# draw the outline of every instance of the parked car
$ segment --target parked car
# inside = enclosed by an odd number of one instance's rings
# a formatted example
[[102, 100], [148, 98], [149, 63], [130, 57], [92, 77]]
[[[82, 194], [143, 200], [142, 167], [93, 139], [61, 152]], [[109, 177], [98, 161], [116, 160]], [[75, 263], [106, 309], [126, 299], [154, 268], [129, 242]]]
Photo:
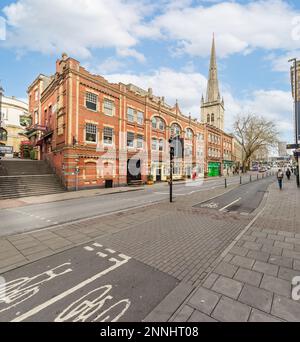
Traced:
[[267, 168], [265, 167], [261, 167], [259, 170], [259, 172], [266, 172], [267, 170]]

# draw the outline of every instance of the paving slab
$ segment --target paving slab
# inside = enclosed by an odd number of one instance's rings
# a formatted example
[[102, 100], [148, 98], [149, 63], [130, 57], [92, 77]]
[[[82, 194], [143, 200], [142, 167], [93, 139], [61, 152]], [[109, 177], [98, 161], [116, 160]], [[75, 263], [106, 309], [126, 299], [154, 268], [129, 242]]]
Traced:
[[269, 313], [270, 312], [273, 298], [273, 294], [269, 291], [262, 289], [249, 285], [245, 285], [239, 297], [239, 301], [243, 303], [247, 304], [262, 311], [268, 312]]
[[175, 322], [187, 322], [193, 313], [194, 311], [194, 309], [187, 305], [185, 305], [175, 317], [172, 321]]
[[250, 315], [251, 309], [250, 307], [246, 305], [233, 300], [229, 298], [223, 297], [218, 304], [212, 314], [212, 317], [222, 322], [247, 322]]
[[269, 261], [269, 263], [280, 266], [287, 267], [292, 267], [293, 261], [293, 259], [289, 257], [283, 256], [279, 256], [271, 255]]
[[299, 322], [300, 320], [300, 302], [294, 301], [283, 296], [281, 296], [275, 295], [274, 299], [271, 314], [272, 312], [272, 315], [276, 316], [290, 322]]
[[206, 314], [210, 315], [213, 310], [218, 302], [221, 296], [211, 291], [204, 288], [200, 287], [192, 296], [189, 300], [188, 303], [190, 306]]
[[293, 278], [297, 276], [300, 276], [300, 270], [298, 271], [290, 268], [280, 267], [278, 275], [278, 279], [279, 278], [289, 281], [291, 283]]
[[263, 312], [253, 309], [250, 317], [249, 322], [259, 322], [264, 323], [262, 322], [279, 323], [283, 321], [279, 319], [278, 319], [273, 316], [266, 314]]
[[218, 321], [209, 316], [203, 313], [196, 310], [194, 312], [189, 319], [188, 322], [195, 323], [211, 323], [216, 322]]
[[249, 251], [247, 255], [247, 257], [251, 259], [255, 259], [257, 261], [267, 262], [269, 260], [270, 254], [265, 252], [257, 251]]
[[238, 267], [234, 265], [225, 262], [221, 262], [215, 269], [214, 272], [220, 275], [226, 276], [227, 277], [232, 278], [237, 271], [238, 269]]
[[291, 282], [271, 276], [267, 275], [264, 275], [262, 281], [260, 285], [260, 287], [268, 291], [270, 291], [276, 293], [276, 294], [285, 296], [289, 298], [291, 296], [292, 286]]
[[251, 269], [255, 262], [255, 261], [256, 260], [245, 257], [239, 256], [235, 256], [231, 261], [231, 263], [237, 266], [244, 267], [242, 268], [247, 268]]
[[237, 299], [242, 289], [243, 285], [241, 282], [227, 278], [222, 276], [218, 278], [218, 279], [214, 284], [212, 288], [212, 290], [216, 292], [232, 298]]
[[234, 279], [244, 283], [249, 284], [254, 286], [259, 287], [263, 274], [253, 271], [247, 269], [239, 268], [239, 269], [236, 274], [235, 273]]
[[259, 261], [256, 261], [253, 267], [253, 270], [259, 272], [264, 273], [270, 275], [277, 276], [279, 268], [277, 265], [271, 265], [271, 264]]

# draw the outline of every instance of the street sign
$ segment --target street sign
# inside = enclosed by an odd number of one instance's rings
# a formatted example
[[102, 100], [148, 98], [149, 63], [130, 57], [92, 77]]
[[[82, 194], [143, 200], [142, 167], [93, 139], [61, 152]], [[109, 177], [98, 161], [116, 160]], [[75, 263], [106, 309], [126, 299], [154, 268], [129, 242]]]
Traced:
[[13, 146], [0, 146], [0, 154], [13, 154]]
[[300, 148], [300, 144], [288, 144], [286, 147], [286, 149], [290, 150], [291, 149], [296, 149]]

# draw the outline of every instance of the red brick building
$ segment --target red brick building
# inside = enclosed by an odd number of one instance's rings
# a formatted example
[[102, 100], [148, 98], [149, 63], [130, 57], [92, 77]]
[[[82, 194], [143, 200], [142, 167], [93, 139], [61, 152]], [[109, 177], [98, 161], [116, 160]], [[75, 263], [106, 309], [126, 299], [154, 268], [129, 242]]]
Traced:
[[169, 175], [169, 137], [180, 137], [184, 143], [183, 158], [176, 158], [174, 164], [174, 179], [190, 178], [193, 174], [199, 177], [207, 176], [212, 162], [219, 166], [219, 174], [226, 166], [225, 161], [231, 162], [232, 144], [232, 137], [212, 125], [202, 123], [190, 117], [183, 115], [177, 103], [172, 107], [166, 104], [163, 97], [154, 96], [151, 89], [146, 91], [133, 85], [117, 84], [110, 83], [102, 77], [90, 73], [82, 67], [78, 61], [64, 54], [56, 64], [56, 74], [50, 77], [40, 75], [28, 89], [29, 101], [29, 109], [32, 119], [32, 126], [28, 134], [35, 148], [37, 159], [47, 159], [68, 190], [79, 188], [121, 186], [133, 181], [147, 181], [148, 175], [152, 175], [155, 181], [165, 181]]

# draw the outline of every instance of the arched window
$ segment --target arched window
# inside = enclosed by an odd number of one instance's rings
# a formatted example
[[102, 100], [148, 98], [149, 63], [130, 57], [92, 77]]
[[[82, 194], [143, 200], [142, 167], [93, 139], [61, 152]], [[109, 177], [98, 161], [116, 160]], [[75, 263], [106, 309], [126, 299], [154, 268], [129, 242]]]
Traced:
[[162, 131], [166, 130], [165, 129], [165, 121], [164, 120], [160, 118], [159, 123], [159, 129]]
[[215, 120], [215, 117], [213, 113], [211, 115], [211, 123], [213, 124]]
[[179, 136], [181, 133], [181, 129], [179, 125], [175, 123], [173, 125], [172, 123], [171, 130], [171, 135], [174, 137]]
[[1, 128], [0, 129], [0, 141], [7, 141], [7, 131], [5, 129]]
[[192, 140], [193, 138], [193, 131], [189, 128], [187, 128], [186, 131], [186, 139]]
[[152, 128], [156, 129], [157, 127], [157, 119], [158, 118], [154, 117], [152, 119]]
[[210, 123], [210, 114], [207, 114], [207, 123]]
[[165, 123], [165, 122], [162, 118], [158, 117], [153, 117], [152, 120], [152, 128], [154, 129], [158, 129], [162, 131], [164, 131], [166, 126]]

